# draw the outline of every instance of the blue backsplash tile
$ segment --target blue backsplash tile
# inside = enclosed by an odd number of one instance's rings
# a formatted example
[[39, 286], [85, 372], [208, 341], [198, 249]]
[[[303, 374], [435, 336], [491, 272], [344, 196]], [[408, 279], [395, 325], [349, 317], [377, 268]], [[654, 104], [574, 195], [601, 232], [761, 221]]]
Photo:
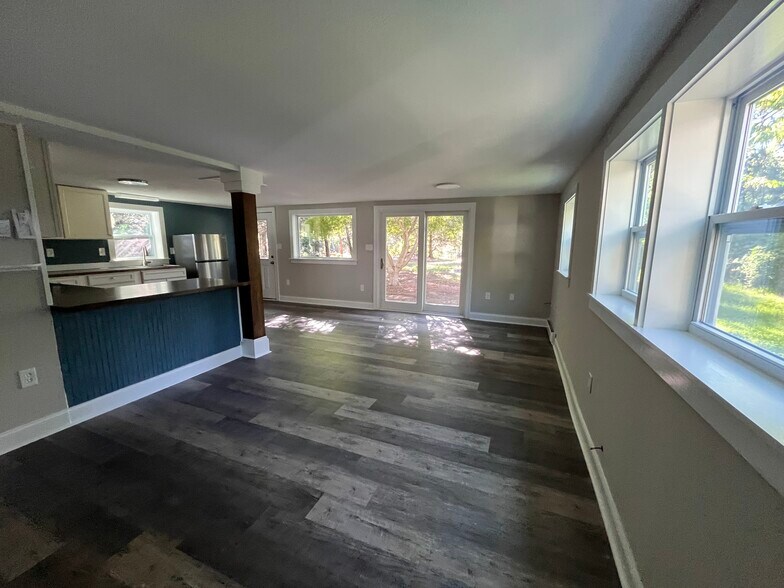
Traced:
[[[44, 248], [54, 250], [55, 256], [46, 258], [46, 262], [48, 266], [68, 264], [97, 263], [110, 261], [108, 244], [108, 240], [78, 239], [43, 239]], [[99, 255], [99, 248], [103, 248], [105, 253], [104, 257]]]

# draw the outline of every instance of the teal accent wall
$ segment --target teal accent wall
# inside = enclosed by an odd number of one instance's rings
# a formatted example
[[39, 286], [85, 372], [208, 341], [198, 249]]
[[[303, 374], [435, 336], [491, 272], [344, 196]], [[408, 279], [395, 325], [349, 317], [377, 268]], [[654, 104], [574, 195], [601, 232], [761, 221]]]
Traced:
[[[165, 224], [169, 248], [173, 246], [173, 235], [196, 233], [218, 233], [226, 235], [230, 255], [229, 259], [232, 277], [236, 277], [236, 262], [232, 212], [231, 209], [167, 202], [146, 203], [142, 201], [128, 200], [109, 195], [110, 202], [114, 202], [142, 206], [148, 205], [163, 208]], [[170, 263], [176, 263], [176, 259], [171, 254]]]
[[73, 406], [240, 345], [241, 341], [236, 288], [221, 290], [80, 311], [52, 311], [54, 325], [66, 394], [69, 406]]
[[[48, 266], [67, 264], [106, 262], [110, 261], [108, 244], [108, 240], [70, 239], [43, 239], [43, 247], [54, 250], [55, 256], [51, 258], [46, 258], [46, 262]], [[103, 248], [106, 252], [106, 256], [99, 256], [98, 253], [99, 248]]]

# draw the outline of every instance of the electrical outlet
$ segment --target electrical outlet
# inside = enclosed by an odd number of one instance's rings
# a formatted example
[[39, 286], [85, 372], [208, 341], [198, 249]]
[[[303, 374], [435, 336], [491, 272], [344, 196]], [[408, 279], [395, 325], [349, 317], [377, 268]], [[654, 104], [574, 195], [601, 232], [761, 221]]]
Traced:
[[591, 372], [588, 372], [588, 393], [591, 394], [592, 392], [593, 380], [593, 376]]
[[174, 247], [170, 247], [169, 250], [170, 255], [175, 255], [175, 249]]
[[510, 301], [514, 301], [515, 299], [515, 295], [514, 293], [510, 293], [509, 295], [509, 299]]
[[365, 286], [364, 284], [360, 284], [360, 291], [363, 292], [365, 291]]
[[283, 244], [281, 243], [277, 243], [276, 246], [277, 246], [277, 250], [279, 250], [283, 249]]
[[54, 258], [55, 256], [55, 252], [53, 248], [46, 248], [45, 250], [45, 254], [47, 258]]
[[491, 293], [489, 292], [485, 292], [485, 300], [490, 300], [491, 298]]
[[103, 257], [104, 256], [106, 255], [106, 249], [102, 247], [98, 248], [98, 255]]
[[25, 388], [37, 385], [38, 383], [38, 379], [37, 375], [36, 368], [32, 367], [18, 372], [21, 388]]
[[290, 286], [290, 279], [287, 279], [285, 280], [286, 286]]

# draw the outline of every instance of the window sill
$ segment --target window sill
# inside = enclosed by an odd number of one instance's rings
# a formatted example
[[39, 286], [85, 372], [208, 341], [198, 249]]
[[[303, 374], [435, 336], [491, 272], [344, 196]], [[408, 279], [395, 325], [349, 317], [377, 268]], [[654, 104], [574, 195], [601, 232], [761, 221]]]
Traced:
[[704, 340], [686, 331], [639, 328], [619, 314], [619, 306], [612, 296], [589, 296], [589, 308], [629, 346], [678, 394], [757, 470], [780, 494], [784, 495], [784, 389], [783, 383], [752, 367]]
[[[631, 300], [621, 295], [608, 295], [589, 295], [589, 306], [594, 313], [600, 316], [604, 322], [609, 324], [607, 320], [619, 320], [629, 327], [633, 327], [635, 318], [636, 304]], [[615, 316], [613, 317], [606, 317], [607, 313]]]
[[556, 275], [560, 276], [560, 277], [568, 280], [569, 278], [569, 274], [559, 269], [558, 269], [555, 271]]
[[333, 265], [357, 265], [357, 259], [329, 259], [323, 258], [319, 259], [313, 258], [289, 258], [292, 263], [316, 264]]

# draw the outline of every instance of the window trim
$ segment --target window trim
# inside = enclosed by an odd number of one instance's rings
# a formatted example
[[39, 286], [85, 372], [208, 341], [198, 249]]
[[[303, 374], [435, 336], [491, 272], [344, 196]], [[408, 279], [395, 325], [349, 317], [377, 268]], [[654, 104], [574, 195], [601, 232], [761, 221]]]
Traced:
[[[637, 165], [635, 183], [635, 191], [630, 212], [629, 231], [627, 242], [626, 267], [621, 295], [636, 303], [641, 285], [639, 282], [636, 291], [631, 288], [632, 272], [632, 265], [635, 254], [635, 244], [641, 235], [647, 240], [650, 223], [650, 207], [648, 211], [648, 218], [645, 224], [639, 224], [644, 211], [646, 170], [652, 162], [654, 166], [654, 183], [652, 191], [650, 206], [653, 204], [655, 189], [658, 159], [658, 147], [638, 160]], [[643, 245], [640, 254], [641, 268], [645, 263], [645, 245]]]
[[[163, 256], [148, 256], [147, 259], [160, 260], [169, 260], [168, 249], [168, 237], [166, 231], [165, 217], [163, 208], [158, 206], [151, 206], [132, 204], [128, 204], [109, 201], [109, 215], [111, 220], [111, 214], [113, 209], [138, 211], [143, 212], [151, 212], [158, 215], [159, 235], [161, 242]], [[141, 234], [139, 235], [127, 235], [116, 239], [114, 235], [108, 240], [111, 260], [123, 261], [142, 260], [143, 256], [116, 258], [116, 252], [115, 241], [136, 238], [146, 238], [149, 236]]]
[[725, 147], [718, 155], [716, 166], [719, 170], [719, 188], [713, 207], [713, 213], [707, 216], [702, 259], [697, 294], [693, 311], [693, 319], [688, 328], [689, 332], [709, 342], [751, 366], [784, 382], [784, 360], [766, 350], [722, 330], [706, 322], [708, 315], [714, 312], [723, 271], [718, 271], [723, 264], [719, 244], [722, 225], [761, 220], [784, 219], [784, 206], [768, 208], [758, 208], [735, 212], [739, 191], [739, 183], [746, 146], [747, 131], [753, 102], [784, 83], [784, 68], [778, 68], [775, 72], [753, 82], [736, 95], [727, 98], [730, 119], [725, 132]]
[[[296, 263], [326, 264], [337, 265], [356, 265], [358, 254], [357, 229], [356, 207], [340, 208], [304, 209], [289, 209], [289, 221], [291, 252], [290, 261]], [[349, 258], [305, 257], [300, 257], [299, 244], [298, 221], [299, 217], [312, 216], [337, 216], [340, 215], [351, 215], [352, 221], [352, 238], [354, 245], [354, 249], [353, 256]]]
[[778, 86], [784, 84], [784, 67], [778, 67], [772, 72], [758, 78], [736, 95], [728, 97], [730, 122], [726, 140], [724, 159], [719, 162], [721, 169], [719, 197], [717, 203], [716, 214], [732, 213], [738, 198], [741, 165], [746, 151], [745, 139], [747, 134], [751, 112], [750, 105], [757, 100]]
[[[577, 189], [573, 194], [565, 200], [561, 208], [561, 217], [559, 243], [556, 272], [565, 278], [569, 279], [571, 274], [571, 266], [575, 239], [574, 234], [576, 225], [577, 211]], [[565, 270], [561, 266], [561, 261], [563, 246], [563, 240], [564, 236], [566, 207], [570, 201], [574, 201], [574, 206], [572, 216], [571, 236], [569, 246], [567, 262]]]

